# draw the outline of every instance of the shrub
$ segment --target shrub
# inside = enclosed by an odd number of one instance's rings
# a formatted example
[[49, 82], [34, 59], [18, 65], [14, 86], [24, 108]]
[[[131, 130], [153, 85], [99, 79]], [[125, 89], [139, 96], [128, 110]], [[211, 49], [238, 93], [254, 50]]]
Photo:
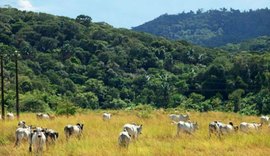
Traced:
[[138, 117], [143, 118], [149, 118], [153, 115], [151, 115], [154, 109], [151, 105], [144, 104], [140, 104], [138, 105], [133, 109], [137, 111], [138, 111], [137, 114]]
[[21, 111], [36, 112], [46, 112], [50, 111], [50, 109], [48, 105], [45, 101], [44, 96], [45, 98], [45, 94], [41, 92], [35, 91], [31, 93], [29, 92], [23, 95], [21, 99]]
[[74, 104], [70, 102], [66, 100], [66, 101], [59, 103], [56, 111], [56, 114], [61, 115], [68, 115], [66, 116], [75, 115], [77, 113], [78, 109], [77, 107], [73, 105]]

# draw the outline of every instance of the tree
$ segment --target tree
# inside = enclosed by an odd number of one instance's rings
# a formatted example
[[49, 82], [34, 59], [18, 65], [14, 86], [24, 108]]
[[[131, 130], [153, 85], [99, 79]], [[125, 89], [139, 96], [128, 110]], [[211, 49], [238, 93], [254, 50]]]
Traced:
[[77, 22], [83, 25], [88, 26], [91, 24], [92, 20], [93, 19], [89, 16], [85, 15], [78, 15], [76, 18], [76, 22]]
[[82, 108], [91, 109], [98, 109], [99, 107], [99, 103], [98, 98], [94, 93], [90, 92], [84, 92], [86, 93], [81, 93], [77, 94], [75, 98], [74, 97], [73, 102], [77, 105]]
[[234, 106], [233, 110], [234, 112], [238, 112], [240, 109], [240, 104], [241, 96], [246, 92], [242, 89], [238, 89], [234, 91], [230, 94], [229, 95], [229, 100], [231, 100], [233, 102]]

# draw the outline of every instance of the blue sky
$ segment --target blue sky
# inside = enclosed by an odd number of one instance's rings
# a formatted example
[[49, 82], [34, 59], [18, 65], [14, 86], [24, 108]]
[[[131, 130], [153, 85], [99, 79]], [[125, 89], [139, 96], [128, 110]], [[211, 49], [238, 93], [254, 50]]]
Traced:
[[84, 14], [92, 17], [94, 22], [99, 22], [103, 21], [108, 23], [116, 27], [130, 28], [136, 26], [140, 25], [157, 17], [161, 15], [166, 13], [171, 14], [175, 14], [180, 13], [184, 11], [187, 12], [191, 10], [195, 11], [202, 8], [204, 10], [215, 9], [224, 8], [222, 7], [244, 10], [263, 8], [270, 7], [270, 0], [0, 0], [0, 6], [9, 5], [17, 8], [21, 10], [29, 10], [37, 12], [44, 12], [56, 15], [67, 16], [73, 18], [80, 14]]

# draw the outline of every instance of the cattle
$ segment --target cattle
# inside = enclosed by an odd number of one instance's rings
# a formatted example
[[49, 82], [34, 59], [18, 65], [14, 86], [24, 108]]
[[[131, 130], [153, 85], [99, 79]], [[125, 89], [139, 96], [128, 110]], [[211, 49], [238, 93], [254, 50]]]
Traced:
[[131, 137], [125, 128], [119, 135], [118, 140], [118, 142], [119, 146], [124, 147], [128, 148], [126, 147], [128, 147], [131, 140]]
[[53, 143], [53, 145], [58, 138], [59, 136], [59, 133], [52, 129], [45, 129], [45, 135], [47, 144], [48, 143]]
[[269, 124], [270, 119], [269, 116], [261, 116], [260, 119], [261, 123], [268, 124]]
[[47, 114], [41, 113], [37, 113], [36, 115], [37, 119], [50, 119], [50, 116]]
[[71, 136], [73, 135], [79, 138], [80, 140], [82, 133], [84, 124], [78, 123], [75, 125], [68, 125], [64, 127], [65, 137], [66, 135], [66, 139], [67, 141], [70, 137]]
[[196, 123], [189, 122], [179, 121], [177, 124], [176, 122], [177, 126], [177, 136], [178, 136], [180, 131], [190, 134], [191, 134], [197, 130], [198, 129], [198, 125], [196, 121]]
[[6, 115], [8, 120], [14, 120], [14, 114], [12, 113], [7, 113], [7, 115]]
[[0, 114], [0, 120], [2, 120], [2, 116]]
[[19, 121], [18, 123], [18, 127], [24, 128], [28, 127], [26, 126], [26, 122], [22, 120], [23, 121]]
[[241, 124], [240, 122], [240, 129], [242, 132], [247, 133], [253, 131], [257, 131], [262, 128], [263, 123], [257, 123], [253, 122], [253, 123], [242, 122]]
[[134, 123], [130, 124], [125, 124], [123, 127], [123, 131], [127, 131], [130, 136], [134, 139], [137, 139], [140, 133], [141, 135], [142, 133], [141, 134], [142, 130], [142, 125], [138, 125]]
[[238, 126], [234, 126], [232, 122], [229, 122], [229, 124], [223, 124], [219, 125], [220, 131], [222, 135], [225, 134], [234, 133], [232, 132], [237, 132], [238, 130]]
[[45, 130], [43, 128], [39, 127], [38, 127], [31, 133], [31, 137], [29, 147], [29, 151], [32, 152], [32, 145], [34, 149], [34, 151], [38, 156], [38, 154], [42, 154], [43, 148], [43, 147], [46, 143], [46, 141]]
[[103, 121], [105, 121], [110, 120], [112, 115], [109, 113], [103, 113]]
[[218, 121], [212, 121], [214, 122], [210, 122], [209, 125], [209, 138], [210, 138], [212, 133], [216, 134], [220, 139], [220, 137], [221, 133], [220, 128], [223, 124], [224, 126], [224, 124]]
[[16, 129], [15, 134], [15, 145], [13, 146], [18, 147], [23, 139], [28, 140], [30, 144], [31, 136], [32, 126], [27, 126], [25, 122], [26, 121], [20, 121], [18, 124], [19, 128]]
[[188, 114], [184, 115], [182, 114], [178, 115], [174, 114], [170, 114], [169, 117], [170, 119], [176, 122], [182, 121], [186, 122], [186, 121], [190, 120], [189, 115]]

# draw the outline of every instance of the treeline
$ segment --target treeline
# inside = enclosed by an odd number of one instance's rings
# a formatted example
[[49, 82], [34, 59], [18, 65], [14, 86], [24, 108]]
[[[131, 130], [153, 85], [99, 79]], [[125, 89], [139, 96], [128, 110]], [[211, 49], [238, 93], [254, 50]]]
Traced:
[[20, 51], [19, 67], [19, 84], [21, 111], [51, 111], [62, 112], [68, 109], [73, 110], [77, 108], [92, 109], [131, 109], [140, 104], [146, 104], [154, 107], [191, 109], [201, 111], [219, 110], [224, 111], [233, 111], [248, 114], [263, 114], [270, 113], [270, 71], [270, 53], [265, 52], [257, 53], [244, 52], [240, 53], [230, 53], [217, 49], [210, 49], [192, 45], [184, 41], [172, 41], [146, 34], [123, 29], [116, 29], [105, 23], [93, 23], [90, 16], [81, 15], [74, 19], [41, 13], [27, 12], [11, 8], [0, 8], [0, 50], [5, 62], [4, 66], [6, 105], [8, 110], [14, 110], [15, 101], [14, 50]]
[[200, 9], [196, 12], [191, 11], [186, 13], [184, 12], [177, 15], [171, 15], [165, 14], [153, 20], [139, 26], [133, 28], [133, 30], [151, 33], [156, 35], [165, 37], [170, 39], [179, 40], [179, 39], [188, 41], [195, 44], [211, 47], [221, 46], [230, 43], [237, 43], [241, 41], [265, 35], [270, 35], [270, 29], [269, 31], [270, 23], [270, 11], [268, 8], [241, 12], [238, 10], [232, 9], [228, 10], [223, 8], [219, 10], [212, 10], [204, 11]]
[[255, 52], [261, 52], [270, 51], [270, 37], [268, 36], [259, 36], [261, 37], [250, 39], [251, 40], [246, 40], [242, 42], [234, 44], [230, 43], [225, 45], [226, 46], [221, 46], [220, 48], [230, 52], [248, 51]]

